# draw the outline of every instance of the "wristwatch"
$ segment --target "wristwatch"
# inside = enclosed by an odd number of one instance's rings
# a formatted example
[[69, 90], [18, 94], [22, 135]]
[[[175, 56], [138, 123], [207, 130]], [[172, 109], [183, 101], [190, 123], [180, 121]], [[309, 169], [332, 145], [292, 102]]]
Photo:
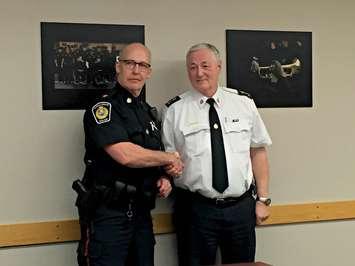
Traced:
[[262, 197], [257, 196], [256, 201], [260, 201], [261, 202], [267, 206], [269, 206], [271, 203], [271, 199], [272, 198]]

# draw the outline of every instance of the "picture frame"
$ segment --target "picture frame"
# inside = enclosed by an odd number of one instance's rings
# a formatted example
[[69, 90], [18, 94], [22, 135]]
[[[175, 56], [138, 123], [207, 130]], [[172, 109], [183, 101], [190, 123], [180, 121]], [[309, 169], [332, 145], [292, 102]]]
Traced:
[[[108, 93], [115, 85], [115, 62], [120, 51], [126, 44], [134, 42], [144, 43], [144, 25], [123, 25], [101, 24], [68, 23], [48, 22], [41, 22], [41, 56], [42, 78], [42, 110], [80, 109], [85, 109], [87, 105], [95, 98], [102, 94]], [[142, 93], [144, 98], [144, 90]]]
[[312, 32], [245, 30], [226, 30], [227, 73], [227, 86], [236, 89], [240, 89], [250, 94], [257, 106], [263, 108], [286, 107], [313, 107], [312, 90]]

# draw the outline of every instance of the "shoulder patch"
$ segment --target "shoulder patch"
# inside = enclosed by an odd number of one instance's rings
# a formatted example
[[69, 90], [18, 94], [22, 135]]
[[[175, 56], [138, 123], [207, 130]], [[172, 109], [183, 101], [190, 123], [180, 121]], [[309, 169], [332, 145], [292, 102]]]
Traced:
[[97, 124], [100, 124], [105, 123], [110, 121], [111, 115], [111, 103], [107, 102], [99, 102], [92, 107], [92, 113], [94, 117]]
[[171, 99], [166, 103], [164, 104], [168, 107], [169, 107], [173, 104], [181, 99], [181, 97], [179, 96], [177, 96]]
[[238, 90], [238, 94], [242, 96], [246, 96], [251, 99], [252, 99], [252, 98], [251, 94], [248, 93], [244, 91], [240, 90]]

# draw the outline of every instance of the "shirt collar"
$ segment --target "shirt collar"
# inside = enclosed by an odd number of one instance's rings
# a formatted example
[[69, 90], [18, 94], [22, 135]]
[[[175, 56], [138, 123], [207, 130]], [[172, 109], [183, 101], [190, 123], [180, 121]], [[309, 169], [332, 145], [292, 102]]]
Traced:
[[[200, 109], [204, 108], [204, 107], [209, 104], [207, 103], [206, 102], [209, 97], [207, 97], [202, 94], [196, 90], [194, 90], [195, 94], [194, 92], [193, 96], [197, 103]], [[216, 92], [212, 97], [215, 101], [215, 105], [220, 108], [222, 108], [221, 107], [223, 103], [223, 99], [222, 90], [220, 86], [219, 85]]]
[[121, 95], [124, 102], [129, 105], [133, 104], [137, 104], [135, 105], [142, 103], [143, 99], [143, 94], [142, 92], [139, 96], [135, 97], [126, 89], [123, 87], [117, 82], [116, 84], [116, 88]]

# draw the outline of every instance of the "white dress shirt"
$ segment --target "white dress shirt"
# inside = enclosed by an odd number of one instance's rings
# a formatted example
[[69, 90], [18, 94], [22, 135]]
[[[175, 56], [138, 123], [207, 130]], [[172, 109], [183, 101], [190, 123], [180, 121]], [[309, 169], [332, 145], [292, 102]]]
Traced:
[[252, 182], [253, 178], [252, 167], [250, 155], [250, 147], [260, 147], [271, 145], [271, 140], [263, 122], [252, 99], [244, 95], [240, 95], [238, 90], [231, 89], [223, 87], [219, 87], [213, 97], [215, 100], [215, 107], [219, 116], [223, 134], [225, 149], [229, 183], [229, 187], [222, 193], [217, 192], [212, 186], [212, 163], [210, 133], [209, 118], [209, 104], [205, 102], [208, 98], [195, 90], [190, 90], [179, 96], [181, 99], [171, 104], [163, 113], [162, 138], [167, 151], [178, 151], [185, 165], [185, 167], [182, 175], [174, 180], [176, 186], [196, 192], [210, 198], [223, 197], [238, 197], [248, 190]]

